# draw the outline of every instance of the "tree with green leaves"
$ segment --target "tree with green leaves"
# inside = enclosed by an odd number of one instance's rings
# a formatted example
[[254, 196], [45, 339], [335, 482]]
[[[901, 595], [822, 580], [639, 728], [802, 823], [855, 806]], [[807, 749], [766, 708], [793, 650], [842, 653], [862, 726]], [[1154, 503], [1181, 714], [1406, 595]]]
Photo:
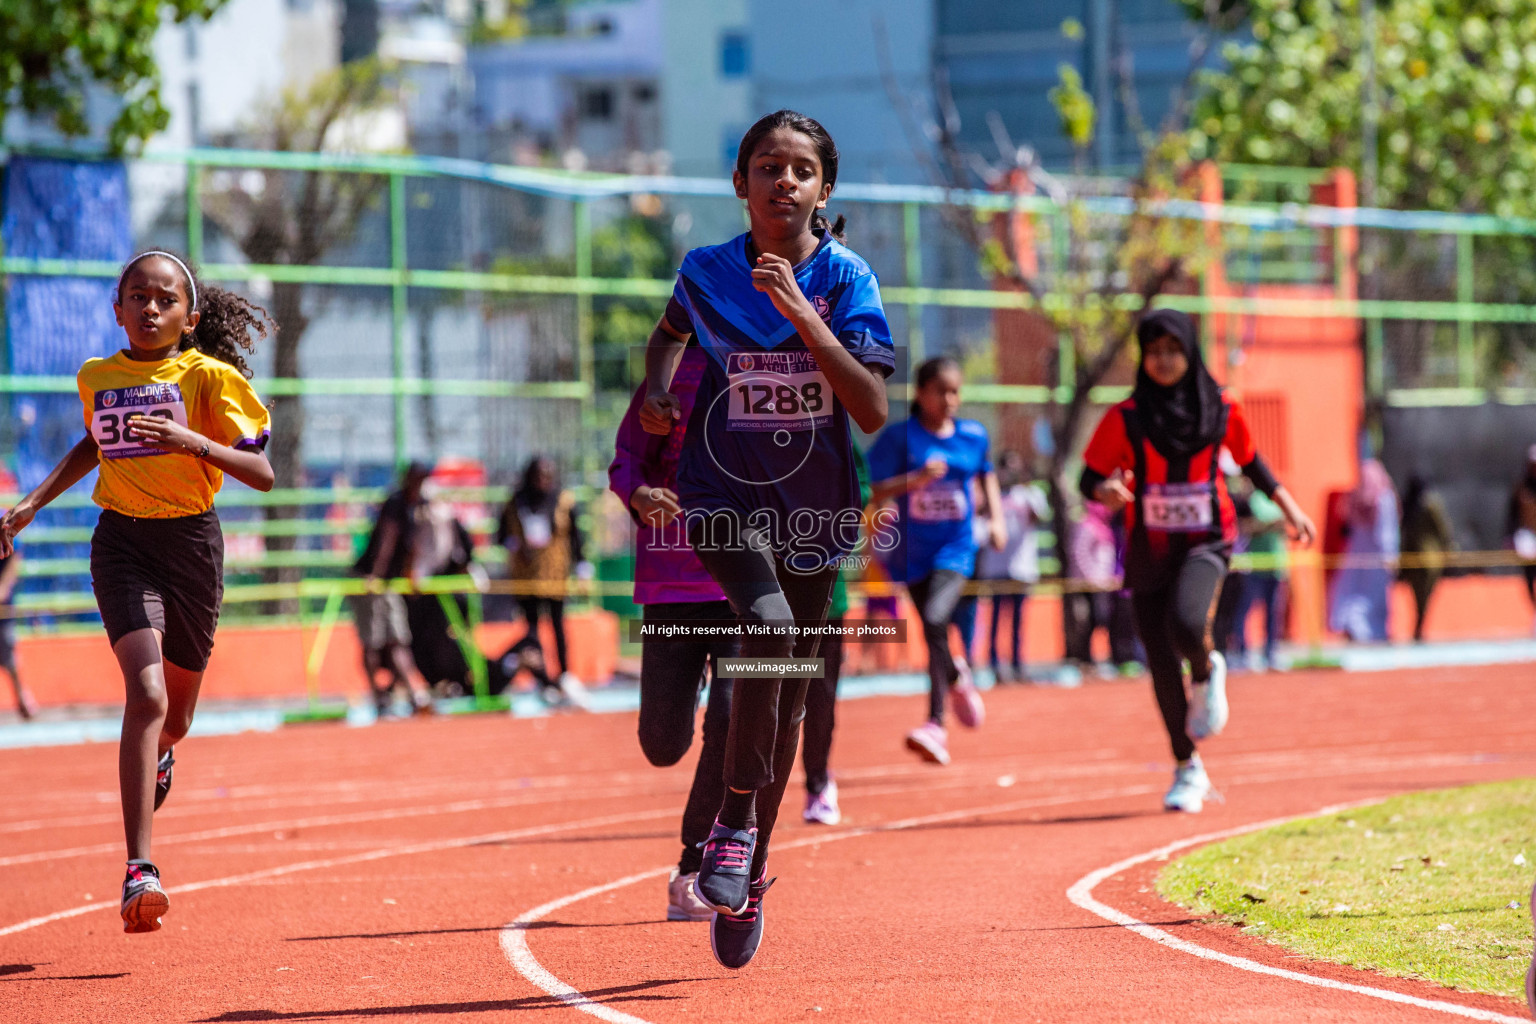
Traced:
[[[1376, 0], [1375, 67], [1379, 93], [1377, 206], [1536, 216], [1536, 0]], [[1361, 168], [1367, 61], [1361, 0], [1245, 0], [1251, 41], [1228, 43], [1223, 49], [1224, 67], [1200, 74], [1190, 130], [1192, 152], [1221, 162]]]
[[[363, 215], [381, 201], [388, 184], [384, 176], [343, 172], [266, 169], [256, 172], [216, 172], [203, 201], [207, 217], [253, 264], [315, 266], [332, 250], [349, 244]], [[358, 149], [366, 137], [371, 115], [398, 101], [390, 69], [373, 59], [355, 61], [320, 75], [303, 88], [290, 88], [256, 114], [244, 128], [222, 141], [247, 148], [293, 152]], [[273, 343], [273, 370], [278, 378], [302, 378], [301, 350], [310, 321], [303, 283], [274, 281], [268, 307], [279, 329]], [[270, 452], [277, 488], [303, 486], [305, 415], [303, 396], [286, 394], [273, 398], [274, 437]], [[268, 538], [269, 547], [280, 550], [293, 547], [293, 537], [279, 534]], [[267, 506], [267, 518], [288, 518], [299, 512], [286, 506]], [[278, 576], [284, 582], [299, 578], [296, 571], [283, 569]]]
[[[1362, 169], [1366, 124], [1368, 51], [1373, 50], [1377, 94], [1375, 195], [1361, 198], [1379, 207], [1536, 217], [1536, 0], [1376, 0], [1374, 48], [1368, 48], [1361, 0], [1242, 0], [1252, 40], [1224, 46], [1225, 67], [1200, 74], [1189, 134], [1192, 152], [1224, 162]], [[1452, 236], [1368, 230], [1363, 237], [1362, 293], [1382, 300], [1454, 294], [1455, 241]], [[1444, 385], [1443, 366], [1455, 363], [1455, 332], [1432, 320], [1383, 321], [1386, 386]], [[1477, 295], [1482, 302], [1536, 302], [1536, 247], [1529, 238], [1502, 236], [1476, 240]], [[1492, 323], [1473, 326], [1478, 373], [1483, 380], [1500, 380], [1531, 344], [1522, 325]]]
[[109, 129], [108, 142], [114, 152], [146, 140], [167, 126], [170, 116], [160, 97], [160, 76], [153, 49], [154, 37], [167, 19], [176, 24], [212, 17], [228, 0], [4, 0], [0, 23], [0, 131], [9, 113], [18, 111], [53, 122], [65, 135], [82, 136], [93, 130], [87, 119], [87, 98], [94, 87], [120, 96], [121, 106]]

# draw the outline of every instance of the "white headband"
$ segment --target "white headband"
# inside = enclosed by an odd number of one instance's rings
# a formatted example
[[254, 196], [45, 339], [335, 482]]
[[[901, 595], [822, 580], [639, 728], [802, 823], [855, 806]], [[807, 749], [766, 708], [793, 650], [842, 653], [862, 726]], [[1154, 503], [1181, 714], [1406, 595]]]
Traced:
[[130, 259], [121, 272], [117, 284], [117, 291], [120, 296], [124, 279], [129, 270], [137, 263], [146, 257], [157, 256], [166, 258], [176, 263], [185, 274], [190, 292], [190, 309], [196, 312], [198, 299], [195, 280], [190, 270], [182, 260], [172, 253], [160, 250], [150, 250], [141, 253]]

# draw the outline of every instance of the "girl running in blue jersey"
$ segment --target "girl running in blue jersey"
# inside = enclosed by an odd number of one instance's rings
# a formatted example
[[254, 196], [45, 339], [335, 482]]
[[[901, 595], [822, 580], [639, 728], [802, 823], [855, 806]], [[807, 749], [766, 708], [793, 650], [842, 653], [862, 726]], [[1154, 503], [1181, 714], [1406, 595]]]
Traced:
[[950, 763], [944, 719], [946, 694], [957, 719], [970, 729], [981, 726], [985, 709], [967, 668], [951, 655], [949, 633], [964, 586], [974, 570], [978, 550], [973, 531], [972, 482], [980, 480], [987, 500], [990, 544], [1000, 551], [1006, 544], [1000, 489], [990, 460], [988, 431], [977, 421], [957, 418], [962, 380], [959, 363], [948, 357], [935, 357], [919, 366], [911, 418], [884, 429], [868, 454], [875, 502], [897, 498], [902, 548], [892, 563], [893, 573], [905, 583], [923, 622], [930, 681], [928, 720], [907, 735], [906, 745], [928, 762], [944, 765]]
[[[646, 430], [666, 435], [681, 418], [681, 404], [668, 388], [689, 336], [696, 335], [709, 360], [687, 426], [677, 479], [680, 527], [704, 567], [718, 584], [743, 628], [742, 658], [752, 660], [816, 657], [841, 556], [859, 543], [862, 512], [848, 416], [868, 433], [882, 428], [888, 412], [884, 379], [895, 369], [894, 352], [875, 276], [866, 262], [838, 241], [842, 228], [821, 216], [836, 181], [839, 152], [824, 128], [810, 117], [782, 109], [754, 123], [741, 141], [733, 183], [749, 214], [750, 231], [723, 244], [693, 250], [685, 256], [668, 310], [650, 337], [647, 355], [648, 394], [639, 415]], [[749, 963], [762, 941], [767, 848], [796, 753], [808, 682], [805, 678], [741, 677], [735, 688], [724, 769], [727, 792], [707, 842], [695, 890], [716, 912], [711, 929], [711, 948], [721, 965], [736, 969]]]

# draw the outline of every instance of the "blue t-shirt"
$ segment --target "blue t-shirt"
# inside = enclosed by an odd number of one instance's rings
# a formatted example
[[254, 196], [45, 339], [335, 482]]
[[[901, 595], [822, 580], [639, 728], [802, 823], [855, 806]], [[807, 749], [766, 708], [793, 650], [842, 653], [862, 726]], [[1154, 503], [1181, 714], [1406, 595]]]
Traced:
[[[687, 429], [677, 477], [680, 505], [691, 514], [731, 510], [768, 529], [776, 552], [801, 568], [818, 568], [859, 543], [860, 500], [847, 415], [797, 330], [752, 283], [747, 233], [723, 244], [691, 250], [684, 258], [668, 311], [669, 322], [694, 334], [709, 357]], [[794, 268], [798, 284], [834, 334], [860, 362], [887, 376], [895, 369], [894, 349], [874, 273], [861, 257], [826, 235], [813, 253]]]
[[974, 420], [956, 419], [954, 433], [941, 439], [923, 427], [916, 417], [885, 427], [868, 453], [870, 479], [876, 483], [921, 469], [929, 460], [940, 458], [949, 466], [944, 476], [897, 498], [900, 544], [886, 560], [894, 578], [907, 582], [919, 580], [942, 568], [971, 576], [978, 551], [972, 528], [975, 511], [970, 484], [975, 477], [992, 471], [987, 428]]

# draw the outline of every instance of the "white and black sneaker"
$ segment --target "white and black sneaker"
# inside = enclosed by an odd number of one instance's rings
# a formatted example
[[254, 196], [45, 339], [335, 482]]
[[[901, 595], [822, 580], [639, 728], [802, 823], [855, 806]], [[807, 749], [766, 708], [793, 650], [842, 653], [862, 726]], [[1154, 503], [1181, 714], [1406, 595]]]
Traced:
[[126, 933], [143, 933], [156, 931], [161, 928], [161, 917], [168, 909], [168, 897], [161, 885], [158, 869], [150, 862], [141, 860], [129, 862], [123, 888], [121, 915]]
[[1190, 737], [1197, 740], [1220, 734], [1228, 723], [1229, 709], [1226, 690], [1227, 665], [1222, 652], [1213, 652], [1209, 655], [1210, 673], [1207, 683], [1193, 683], [1187, 723]]
[[174, 747], [168, 749], [161, 756], [157, 764], [156, 784], [155, 788], [154, 809], [158, 810], [164, 802], [167, 797], [173, 781], [173, 768], [175, 761], [173, 754]]

